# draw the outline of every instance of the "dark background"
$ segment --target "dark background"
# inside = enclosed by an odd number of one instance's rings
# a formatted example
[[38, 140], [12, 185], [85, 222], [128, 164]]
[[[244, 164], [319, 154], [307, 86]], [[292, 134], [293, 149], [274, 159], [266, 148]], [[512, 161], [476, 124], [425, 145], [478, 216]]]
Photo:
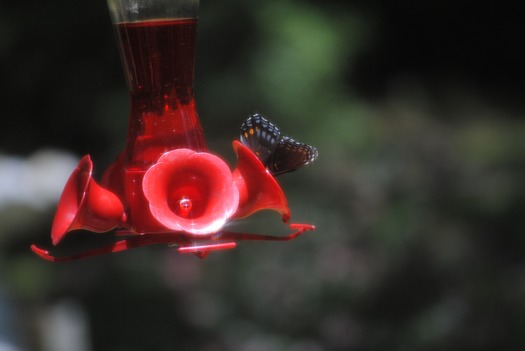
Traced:
[[[52, 264], [35, 258], [27, 248], [34, 241], [46, 247], [55, 204], [38, 207], [4, 201], [0, 209], [0, 342], [28, 350], [46, 350], [72, 327], [80, 333], [76, 350], [406, 350], [520, 350], [524, 348], [525, 302], [524, 220], [525, 130], [523, 22], [516, 8], [503, 1], [488, 5], [454, 1], [379, 1], [231, 0], [220, 2], [202, 1], [198, 36], [195, 89], [200, 117], [211, 149], [229, 159], [234, 158], [230, 145], [246, 115], [258, 111], [268, 116], [286, 132], [319, 148], [320, 158], [314, 165], [279, 179], [289, 198], [294, 221], [316, 223], [317, 231], [288, 243], [241, 243], [235, 251], [215, 253], [205, 260], [179, 255], [169, 248], [154, 247], [66, 264]], [[123, 148], [128, 116], [127, 93], [106, 2], [32, 1], [0, 3], [0, 91], [1, 99], [0, 166], [7, 159], [27, 160], [42, 150], [68, 152], [76, 158], [91, 153], [99, 176]], [[269, 215], [246, 220], [253, 231], [273, 233], [279, 218]], [[104, 239], [88, 233], [77, 233], [86, 243]], [[10, 178], [9, 167], [0, 167], [0, 182]], [[53, 329], [57, 315], [70, 322], [61, 328]], [[64, 251], [78, 249], [78, 241], [65, 241]]]

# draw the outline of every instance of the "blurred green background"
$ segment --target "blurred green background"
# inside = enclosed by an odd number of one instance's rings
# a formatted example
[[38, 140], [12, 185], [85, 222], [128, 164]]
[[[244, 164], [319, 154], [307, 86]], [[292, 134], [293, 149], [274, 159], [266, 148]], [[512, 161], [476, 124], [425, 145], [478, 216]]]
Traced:
[[[0, 142], [0, 350], [86, 351], [157, 350], [247, 351], [410, 350], [525, 350], [525, 211], [525, 130], [523, 22], [519, 12], [505, 1], [486, 5], [447, 1], [380, 1], [234, 0], [201, 2], [196, 69], [196, 94], [200, 117], [211, 149], [233, 161], [231, 143], [247, 115], [258, 111], [277, 123], [286, 133], [318, 147], [320, 156], [315, 164], [279, 179], [288, 196], [294, 221], [316, 223], [318, 230], [289, 243], [244, 242], [234, 251], [214, 253], [205, 260], [179, 254], [167, 247], [153, 247], [65, 264], [46, 263], [29, 252], [30, 242], [48, 246], [50, 226], [61, 188], [80, 156], [89, 153], [93, 157], [97, 178], [123, 148], [128, 114], [127, 90], [105, 1], [26, 1], [0, 3], [0, 92], [2, 99]], [[262, 214], [242, 223], [251, 230], [271, 234], [280, 229], [278, 215]], [[81, 232], [63, 244], [64, 252], [78, 250], [79, 245], [99, 243], [100, 236]]]

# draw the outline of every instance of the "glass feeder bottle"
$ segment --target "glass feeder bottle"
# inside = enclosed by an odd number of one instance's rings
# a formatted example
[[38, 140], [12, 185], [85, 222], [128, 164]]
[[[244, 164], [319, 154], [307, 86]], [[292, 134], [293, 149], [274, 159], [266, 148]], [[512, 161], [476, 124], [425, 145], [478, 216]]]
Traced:
[[155, 230], [154, 221], [141, 213], [148, 213], [142, 193], [142, 179], [145, 173], [165, 152], [181, 148], [186, 148], [198, 151], [208, 151], [195, 104], [194, 91], [195, 49], [197, 20], [198, 0], [107, 0], [108, 5], [115, 30], [130, 99], [130, 111], [125, 148], [121, 156], [120, 163], [123, 187], [122, 192], [127, 211], [134, 226], [133, 230], [138, 232]]
[[124, 169], [147, 170], [165, 152], [179, 148], [188, 148], [199, 151], [206, 151], [206, 145], [195, 105], [194, 85], [195, 49], [198, 0], [107, 0], [114, 26], [130, 97], [130, 110], [128, 130], [123, 161]]

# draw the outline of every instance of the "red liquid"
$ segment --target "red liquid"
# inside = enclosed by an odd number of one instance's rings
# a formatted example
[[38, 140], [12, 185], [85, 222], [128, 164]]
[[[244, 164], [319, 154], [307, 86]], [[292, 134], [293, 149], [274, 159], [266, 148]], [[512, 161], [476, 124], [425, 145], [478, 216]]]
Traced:
[[[124, 168], [122, 173], [114, 172], [113, 177], [121, 178], [123, 200], [128, 216], [129, 229], [139, 233], [161, 232], [166, 230], [150, 213], [142, 188], [142, 179], [149, 167], [155, 164], [163, 153], [179, 148], [189, 148], [199, 151], [207, 150], [202, 128], [196, 111], [193, 90], [196, 29], [197, 19], [178, 19], [174, 20], [159, 20], [116, 24], [118, 44], [130, 93], [131, 107], [126, 145], [120, 167]], [[120, 181], [111, 181], [116, 185]]]
[[164, 152], [179, 148], [190, 148], [196, 150], [206, 150], [206, 144], [195, 106], [193, 90], [196, 29], [197, 19], [178, 19], [174, 20], [159, 20], [116, 24], [118, 42], [131, 99], [131, 108], [126, 148], [124, 158], [124, 169], [147, 170]]

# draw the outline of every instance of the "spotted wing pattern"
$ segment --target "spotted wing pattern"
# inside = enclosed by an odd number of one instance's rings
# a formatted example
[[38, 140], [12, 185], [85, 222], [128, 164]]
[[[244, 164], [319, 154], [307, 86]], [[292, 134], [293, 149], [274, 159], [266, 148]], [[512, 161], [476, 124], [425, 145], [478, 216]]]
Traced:
[[318, 156], [318, 152], [315, 147], [299, 142], [287, 136], [282, 136], [278, 128], [272, 123], [259, 114], [251, 115], [241, 126], [241, 142], [253, 151], [272, 175], [279, 175], [293, 171], [301, 167], [312, 163]]
[[280, 138], [280, 131], [276, 126], [259, 114], [254, 114], [247, 119], [241, 126], [241, 134], [240, 139], [243, 144], [250, 148], [261, 161], [265, 165], [277, 148]]
[[281, 138], [277, 147], [269, 161], [265, 165], [272, 175], [278, 175], [293, 171], [301, 167], [312, 163], [318, 156], [318, 152], [315, 147], [299, 142], [289, 137], [285, 136]]

